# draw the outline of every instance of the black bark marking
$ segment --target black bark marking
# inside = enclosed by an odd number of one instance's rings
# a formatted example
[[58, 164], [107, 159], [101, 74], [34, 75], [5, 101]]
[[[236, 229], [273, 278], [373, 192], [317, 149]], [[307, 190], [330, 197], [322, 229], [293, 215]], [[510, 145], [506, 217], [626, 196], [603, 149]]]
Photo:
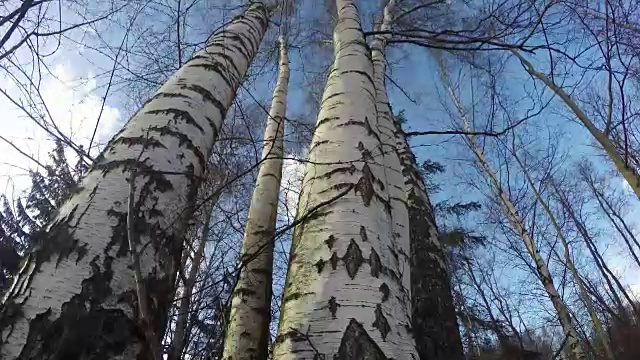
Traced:
[[209, 63], [204, 63], [188, 64], [187, 67], [201, 68], [205, 70], [205, 71], [209, 71], [214, 72], [220, 76], [230, 89], [233, 89], [233, 84], [227, 76], [227, 72], [225, 68], [218, 63], [207, 62]]
[[357, 70], [345, 70], [340, 72], [340, 75], [348, 74], [353, 73], [363, 76], [372, 84], [374, 84], [374, 82], [371, 76], [368, 72]]
[[148, 137], [144, 135], [141, 135], [137, 137], [129, 137], [121, 136], [113, 140], [112, 144], [114, 145], [118, 144], [122, 144], [128, 147], [139, 145], [137, 146], [143, 146], [146, 150], [147, 148], [154, 149], [161, 148], [166, 150], [166, 146], [157, 139], [152, 136]]
[[234, 295], [241, 298], [244, 302], [246, 297], [251, 297], [257, 294], [256, 293], [254, 290], [247, 288], [241, 287], [237, 287], [234, 291]]
[[354, 279], [360, 267], [364, 261], [361, 250], [356, 242], [352, 238], [344, 256], [342, 259], [345, 265], [347, 272], [351, 279]]
[[365, 163], [362, 169], [362, 176], [359, 180], [355, 187], [356, 195], [359, 191], [366, 207], [370, 206], [371, 201], [375, 192], [373, 185], [373, 174], [368, 164]]
[[352, 318], [344, 333], [337, 353], [334, 355], [333, 360], [388, 360], [384, 353], [359, 322]]
[[127, 231], [127, 213], [123, 212], [117, 211], [112, 208], [107, 211], [107, 215], [117, 220], [116, 224], [112, 228], [112, 234], [111, 238], [106, 247], [104, 251], [106, 255], [111, 252], [111, 250], [114, 246], [118, 246], [115, 256], [119, 258], [128, 256], [129, 252], [128, 236]]
[[367, 232], [365, 227], [361, 225], [360, 228], [360, 235], [363, 242], [367, 242], [368, 241]]
[[345, 92], [339, 92], [332, 94], [328, 96], [324, 99], [322, 100], [321, 105], [330, 100], [333, 98], [343, 96], [341, 95], [345, 95]]
[[352, 175], [357, 171], [357, 170], [354, 164], [349, 165], [351, 166], [345, 167], [341, 167], [335, 168], [320, 176], [318, 177], [321, 178], [327, 178], [327, 179], [331, 177], [335, 174], [342, 173], [348, 173]]
[[[224, 120], [227, 110], [223, 103], [218, 99], [207, 89], [201, 86], [194, 84], [184, 84], [179, 86], [183, 89], [189, 90], [197, 93], [201, 95], [203, 100], [209, 103], [215, 107], [220, 113], [220, 119]], [[213, 121], [207, 118], [207, 120], [214, 130], [214, 134], [217, 133], [217, 129]]]
[[317, 269], [318, 274], [320, 274], [324, 268], [325, 264], [325, 262], [322, 258], [315, 263], [315, 265]]
[[[122, 309], [102, 309], [99, 304], [112, 294], [112, 290], [109, 285], [113, 275], [111, 267], [113, 258], [107, 257], [99, 267], [98, 263], [100, 257], [96, 256], [90, 263], [92, 270], [92, 276], [82, 281], [81, 292], [62, 305], [62, 311], [58, 317], [52, 319], [50, 309], [39, 314], [30, 322], [26, 343], [18, 357], [20, 359], [82, 359], [95, 358], [95, 354], [100, 354], [100, 358], [107, 358], [118, 357], [127, 347], [136, 342], [142, 343], [142, 329], [136, 326], [136, 322], [128, 317]], [[138, 356], [142, 358], [150, 358], [147, 349], [142, 349]], [[8, 308], [3, 308], [3, 320]]]
[[316, 147], [326, 144], [330, 143], [330, 141], [328, 140], [321, 140], [312, 144], [310, 149], [309, 152], [313, 151]]
[[366, 128], [365, 122], [351, 119], [346, 122], [338, 125], [337, 127], [342, 127], [353, 126], [359, 126], [365, 128]]
[[[183, 148], [185, 147], [191, 151], [195, 155], [198, 160], [201, 169], [204, 169], [206, 163], [205, 156], [202, 151], [198, 148], [188, 136], [180, 132], [173, 129], [169, 126], [151, 126], [148, 130], [159, 134], [162, 136], [170, 136], [178, 140], [179, 146]], [[216, 133], [215, 128], [214, 129], [214, 134]]]
[[155, 115], [168, 115], [172, 116], [173, 120], [177, 122], [179, 120], [184, 121], [184, 122], [197, 128], [200, 132], [204, 133], [204, 129], [202, 127], [193, 117], [189, 112], [183, 110], [172, 108], [168, 108], [164, 109], [151, 110], [147, 111], [146, 114]]
[[326, 117], [318, 120], [316, 127], [317, 128], [324, 124], [335, 120], [339, 120], [341, 118], [338, 116], [334, 116], [336, 117]]
[[373, 136], [380, 140], [377, 133], [375, 132], [374, 131], [372, 127], [368, 118], [369, 117], [365, 117], [364, 123], [365, 125], [365, 129], [367, 130], [367, 134], [370, 136]]
[[327, 246], [330, 249], [328, 250], [332, 250], [334, 245], [336, 241], [336, 239], [334, 235], [329, 235], [328, 239], [324, 241]]
[[362, 160], [367, 161], [373, 161], [373, 157], [370, 151], [364, 147], [363, 143], [360, 141], [358, 144], [357, 149], [361, 152]]
[[383, 282], [379, 288], [379, 290], [382, 294], [382, 298], [381, 300], [383, 303], [387, 301], [389, 297], [390, 293], [390, 290], [387, 284]]
[[333, 270], [336, 270], [338, 261], [338, 256], [336, 252], [333, 252], [333, 253], [330, 259], [331, 265]]
[[145, 177], [156, 186], [155, 189], [163, 193], [168, 191], [173, 190], [173, 185], [161, 172], [157, 171], [150, 165], [146, 163], [147, 159], [140, 161], [136, 159], [126, 159], [122, 160], [115, 160], [107, 162], [98, 163], [94, 165], [94, 169], [103, 171], [103, 176], [116, 169], [121, 169], [123, 173], [129, 172], [134, 169], [138, 172], [139, 176], [143, 176]]
[[371, 275], [377, 278], [379, 278], [379, 277], [382, 267], [381, 261], [379, 256], [376, 251], [372, 247], [369, 260], [369, 264], [371, 269]]
[[305, 293], [295, 292], [294, 293], [288, 294], [284, 297], [283, 302], [284, 303], [302, 298], [304, 296], [306, 296], [314, 294], [315, 293], [309, 292]]
[[336, 316], [337, 310], [340, 305], [336, 300], [337, 299], [333, 296], [329, 299], [328, 303], [328, 307], [333, 319], [336, 319]]
[[390, 326], [386, 318], [383, 313], [381, 305], [377, 303], [374, 315], [375, 319], [372, 325], [374, 328], [378, 329], [382, 337], [383, 341], [386, 341], [387, 336], [391, 330]]
[[149, 103], [157, 99], [162, 98], [179, 98], [188, 100], [191, 98], [188, 96], [183, 94], [177, 93], [163, 92], [159, 92], [151, 98], [144, 104], [145, 106]]

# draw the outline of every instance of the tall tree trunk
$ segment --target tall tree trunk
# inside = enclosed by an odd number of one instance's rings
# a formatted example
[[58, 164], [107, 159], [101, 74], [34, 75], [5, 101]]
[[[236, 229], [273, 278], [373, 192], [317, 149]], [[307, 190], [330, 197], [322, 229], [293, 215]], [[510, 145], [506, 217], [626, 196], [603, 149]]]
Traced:
[[223, 358], [230, 360], [267, 360], [268, 348], [270, 313], [274, 239], [280, 185], [282, 174], [284, 123], [289, 72], [287, 50], [284, 38], [279, 37], [280, 57], [279, 76], [274, 90], [272, 103], [264, 137], [265, 143], [262, 156], [263, 161], [260, 167], [250, 207], [241, 253], [241, 268], [239, 278], [234, 290], [230, 314], [230, 318], [225, 337]]
[[[474, 135], [465, 135], [469, 147], [476, 157], [478, 163], [487, 175], [501, 203], [508, 220], [516, 232], [520, 235], [531, 258], [535, 264], [538, 276], [558, 316], [559, 321], [563, 329], [567, 344], [569, 357], [574, 360], [585, 359], [586, 355], [580, 341], [579, 335], [573, 324], [567, 307], [557, 290], [547, 265], [540, 253], [535, 242], [527, 230], [517, 210], [504, 190], [495, 172], [477, 143]], [[463, 123], [464, 131], [471, 132], [470, 125], [463, 107], [461, 103], [450, 84], [446, 65], [440, 56], [436, 54], [442, 78]]]
[[[445, 253], [438, 239], [438, 233], [430, 202], [423, 179], [419, 173], [415, 157], [401, 128], [394, 119], [387, 94], [385, 81], [386, 69], [386, 46], [389, 35], [377, 35], [372, 44], [372, 52], [380, 134], [385, 158], [385, 169], [390, 200], [393, 231], [396, 241], [409, 239], [410, 282], [412, 311], [411, 315], [413, 336], [416, 342], [418, 354], [421, 359], [437, 360], [442, 359], [455, 360], [464, 358], [462, 343], [459, 331]], [[390, 31], [396, 0], [390, 0], [384, 8], [379, 31]]]
[[256, 2], [215, 36], [202, 51], [187, 63], [133, 116], [122, 130], [111, 140], [79, 187], [59, 211], [59, 215], [40, 236], [38, 249], [25, 261], [3, 304], [0, 322], [0, 357], [4, 359], [28, 358], [93, 359], [97, 356], [113, 359], [150, 359], [149, 347], [142, 336], [144, 325], [140, 323], [136, 286], [128, 255], [127, 221], [128, 175], [136, 171], [135, 220], [134, 230], [144, 251], [140, 255], [141, 272], [150, 306], [151, 325], [157, 334], [162, 334], [181, 256], [184, 231], [193, 210], [188, 204], [193, 204], [210, 150], [215, 141], [226, 112], [268, 26], [270, 7], [263, 2]]
[[370, 50], [365, 42], [354, 0], [336, 0], [338, 19], [334, 35], [335, 58], [324, 94], [302, 186], [295, 229], [278, 333], [274, 349], [274, 359], [384, 359], [388, 358], [409, 359], [416, 356], [415, 345], [410, 333], [410, 310], [408, 244], [393, 239], [389, 204], [379, 130], [377, 126], [376, 96]]
[[590, 296], [587, 292], [582, 278], [574, 264], [570, 251], [569, 244], [560, 225], [548, 204], [542, 197], [535, 185], [530, 175], [528, 170], [518, 156], [514, 148], [511, 152], [521, 169], [529, 186], [532, 190], [538, 203], [542, 206], [558, 236], [563, 246], [565, 263], [571, 273], [578, 288], [578, 294], [585, 306], [589, 314], [596, 334], [604, 350], [606, 358], [610, 360], [614, 360], [615, 358], [611, 349], [608, 336], [597, 314], [596, 309]]
[[608, 134], [598, 129], [592, 121], [569, 95], [551, 79], [544, 74], [536, 70], [531, 63], [516, 50], [512, 49], [511, 51], [521, 62], [528, 73], [532, 76], [540, 80], [560, 98], [571, 110], [577, 118], [585, 127], [593, 137], [602, 147], [606, 153], [613, 162], [616, 168], [624, 178], [635, 193], [638, 198], [640, 198], [640, 176], [635, 169], [628, 165], [627, 163], [619, 153], [615, 145], [611, 140]]

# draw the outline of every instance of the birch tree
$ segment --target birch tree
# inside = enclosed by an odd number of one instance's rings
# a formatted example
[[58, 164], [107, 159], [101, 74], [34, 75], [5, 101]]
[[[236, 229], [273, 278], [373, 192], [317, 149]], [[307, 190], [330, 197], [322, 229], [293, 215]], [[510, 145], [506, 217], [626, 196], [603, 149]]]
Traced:
[[[276, 2], [256, 2], [213, 37], [207, 46], [182, 67], [129, 121], [107, 146], [77, 189], [42, 235], [37, 249], [24, 263], [7, 295], [2, 310], [0, 355], [4, 358], [92, 358], [97, 355], [116, 359], [151, 358], [150, 351], [155, 345], [139, 335], [146, 327], [162, 335], [168, 306], [172, 296], [175, 274], [181, 258], [182, 242], [209, 151], [215, 140], [225, 114], [266, 30], [270, 13], [275, 8]], [[130, 266], [127, 227], [127, 217], [133, 218], [130, 228], [140, 246], [132, 252], [139, 257], [139, 284], [135, 282]], [[141, 324], [140, 300], [147, 300], [151, 317]], [[135, 193], [129, 196], [130, 184], [134, 182]], [[147, 294], [136, 293], [143, 284]], [[127, 208], [128, 201], [132, 204], [134, 215]]]
[[429, 197], [424, 183], [417, 166], [416, 159], [398, 122], [394, 120], [386, 89], [386, 59], [385, 52], [395, 8], [396, 0], [389, 0], [383, 10], [383, 14], [372, 47], [379, 127], [381, 131], [381, 141], [384, 157], [394, 239], [402, 240], [408, 238], [410, 243], [410, 260], [412, 319], [412, 331], [420, 359], [463, 359], [463, 353], [444, 250], [438, 238], [438, 233]]
[[279, 66], [279, 75], [275, 88], [265, 131], [262, 160], [252, 199], [241, 252], [241, 268], [239, 278], [234, 291], [230, 314], [230, 319], [225, 338], [223, 359], [266, 359], [268, 347], [273, 259], [273, 251], [279, 192], [282, 175], [282, 167], [284, 128], [284, 121], [286, 109], [286, 98], [289, 75], [287, 50], [284, 37], [280, 35], [279, 42], [280, 61]]
[[435, 55], [445, 88], [455, 107], [462, 122], [462, 128], [469, 134], [464, 135], [468, 146], [473, 153], [478, 163], [490, 182], [493, 191], [497, 196], [505, 214], [509, 222], [522, 239], [531, 259], [534, 263], [540, 280], [556, 312], [566, 338], [568, 356], [572, 359], [586, 359], [586, 354], [580, 342], [580, 337], [572, 321], [570, 313], [566, 304], [561, 297], [555, 285], [551, 274], [545, 261], [541, 255], [536, 243], [528, 231], [525, 224], [513, 203], [509, 198], [508, 194], [504, 191], [501, 183], [495, 171], [485, 156], [483, 151], [476, 141], [476, 136], [471, 134], [472, 130], [464, 108], [449, 79], [447, 66], [441, 56], [436, 53]]
[[336, 0], [337, 22], [334, 33], [335, 58], [323, 96], [303, 182], [298, 209], [298, 225], [295, 229], [278, 333], [275, 341], [273, 355], [275, 359], [316, 358], [349, 359], [378, 358], [410, 358], [416, 356], [414, 342], [410, 334], [409, 253], [408, 241], [393, 238], [384, 166], [384, 158], [380, 143], [381, 136], [376, 109], [376, 95], [370, 51], [365, 42], [357, 10], [352, 0]]
[[529, 171], [523, 161], [518, 155], [516, 149], [510, 149], [511, 154], [519, 166], [524, 176], [529, 187], [533, 191], [536, 200], [542, 207], [550, 221], [563, 246], [565, 264], [571, 273], [578, 290], [578, 294], [580, 299], [584, 304], [592, 322], [593, 328], [602, 348], [603, 348], [606, 359], [612, 360], [615, 358], [609, 343], [608, 336], [597, 313], [592, 299], [588, 293], [581, 275], [575, 265], [571, 252], [568, 239], [566, 237], [548, 202], [544, 199], [539, 190], [534, 183]]

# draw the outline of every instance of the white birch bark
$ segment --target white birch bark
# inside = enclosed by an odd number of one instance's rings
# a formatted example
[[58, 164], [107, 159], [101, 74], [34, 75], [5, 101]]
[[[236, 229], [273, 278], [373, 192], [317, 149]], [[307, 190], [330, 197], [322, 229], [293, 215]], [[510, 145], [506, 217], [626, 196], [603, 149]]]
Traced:
[[4, 359], [33, 358], [89, 359], [99, 355], [111, 359], [150, 358], [149, 350], [141, 335], [134, 279], [129, 260], [126, 229], [128, 190], [127, 177], [136, 170], [136, 231], [143, 250], [140, 256], [141, 272], [145, 281], [153, 328], [161, 335], [166, 321], [166, 311], [172, 296], [175, 274], [181, 257], [182, 237], [192, 211], [187, 205], [193, 203], [209, 152], [214, 142], [227, 110], [268, 26], [268, 15], [274, 4], [253, 3], [245, 13], [216, 34], [203, 50], [181, 68], [129, 121], [107, 146], [85, 178], [41, 237], [37, 250], [26, 260], [4, 302], [0, 322], [0, 357]]
[[280, 37], [279, 42], [280, 56], [279, 75], [275, 88], [264, 137], [265, 144], [263, 150], [262, 159], [250, 207], [241, 253], [241, 269], [239, 278], [233, 293], [229, 322], [225, 336], [223, 360], [266, 360], [268, 355], [268, 346], [269, 332], [274, 240], [280, 184], [282, 176], [284, 123], [289, 72], [287, 50], [284, 38]]
[[[527, 230], [517, 210], [503, 189], [498, 177], [476, 142], [476, 137], [472, 135], [465, 135], [469, 146], [481, 167], [488, 177], [498, 197], [509, 222], [522, 239], [528, 252], [536, 267], [539, 278], [556, 312], [566, 338], [567, 353], [572, 360], [586, 359], [586, 354], [580, 342], [580, 338], [572, 322], [570, 314], [566, 305], [558, 293], [547, 265], [540, 253], [535, 242]], [[440, 69], [442, 79], [462, 121], [463, 131], [472, 132], [463, 106], [449, 82], [446, 66], [440, 57], [436, 54]]]
[[409, 332], [409, 293], [406, 283], [408, 244], [392, 244], [389, 198], [377, 124], [376, 97], [370, 51], [364, 39], [357, 11], [352, 0], [336, 0], [338, 20], [334, 34], [335, 58], [323, 97], [300, 196], [296, 229], [294, 235], [278, 333], [274, 346], [273, 359], [381, 359], [385, 358], [410, 359], [416, 356], [414, 342]]
[[[391, 207], [391, 222], [394, 241], [410, 248], [410, 254], [402, 254], [410, 264], [410, 271], [404, 273], [411, 279], [403, 279], [406, 287], [411, 289], [412, 317], [412, 333], [416, 343], [418, 355], [422, 359], [437, 360], [441, 359], [452, 360], [463, 359], [463, 349], [458, 327], [445, 253], [438, 239], [438, 233], [429, 198], [417, 165], [415, 157], [401, 128], [394, 119], [387, 94], [385, 81], [386, 65], [386, 45], [390, 35], [382, 34], [376, 36], [372, 45], [372, 53], [381, 143], [384, 149], [385, 171]], [[385, 6], [379, 28], [382, 32], [391, 30], [395, 0], [390, 0]]]

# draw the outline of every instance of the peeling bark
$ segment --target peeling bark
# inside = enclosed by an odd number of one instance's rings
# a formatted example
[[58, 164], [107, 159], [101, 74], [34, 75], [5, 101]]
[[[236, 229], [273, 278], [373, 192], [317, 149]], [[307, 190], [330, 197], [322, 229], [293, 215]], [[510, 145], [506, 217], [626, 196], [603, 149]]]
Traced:
[[[308, 218], [296, 227], [294, 235], [278, 334], [274, 346], [273, 359], [411, 359], [415, 357], [415, 344], [408, 330], [410, 324], [408, 242], [394, 238], [392, 222], [394, 208], [391, 204], [381, 132], [376, 107], [377, 100], [371, 52], [365, 41], [353, 0], [336, 0], [338, 20], [334, 34], [335, 58], [324, 93], [303, 182], [298, 211], [298, 218], [305, 216], [308, 210], [347, 189], [354, 189], [325, 207], [320, 215]], [[328, 258], [331, 266], [324, 266], [318, 271], [317, 262]], [[394, 170], [400, 174], [399, 161]]]
[[283, 37], [279, 39], [280, 53], [279, 75], [275, 88], [264, 137], [265, 143], [262, 156], [263, 161], [260, 166], [250, 207], [241, 253], [242, 268], [233, 296], [225, 339], [223, 360], [266, 360], [268, 355], [268, 345], [270, 316], [273, 251], [279, 192], [282, 173], [284, 122], [286, 110], [286, 97], [289, 78], [289, 71], [287, 49]]
[[254, 3], [240, 16], [213, 37], [206, 47], [180, 69], [143, 107], [109, 143], [72, 197], [62, 206], [57, 217], [40, 236], [37, 248], [24, 263], [2, 306], [0, 321], [0, 357], [4, 359], [134, 359], [151, 359], [139, 317], [136, 287], [128, 255], [127, 226], [128, 173], [137, 172], [134, 232], [139, 234], [141, 272], [148, 298], [151, 327], [160, 335], [165, 327], [167, 309], [172, 297], [175, 276], [180, 260], [184, 232], [190, 212], [204, 168], [204, 162], [217, 136], [225, 114], [267, 28], [269, 8], [263, 3]]

